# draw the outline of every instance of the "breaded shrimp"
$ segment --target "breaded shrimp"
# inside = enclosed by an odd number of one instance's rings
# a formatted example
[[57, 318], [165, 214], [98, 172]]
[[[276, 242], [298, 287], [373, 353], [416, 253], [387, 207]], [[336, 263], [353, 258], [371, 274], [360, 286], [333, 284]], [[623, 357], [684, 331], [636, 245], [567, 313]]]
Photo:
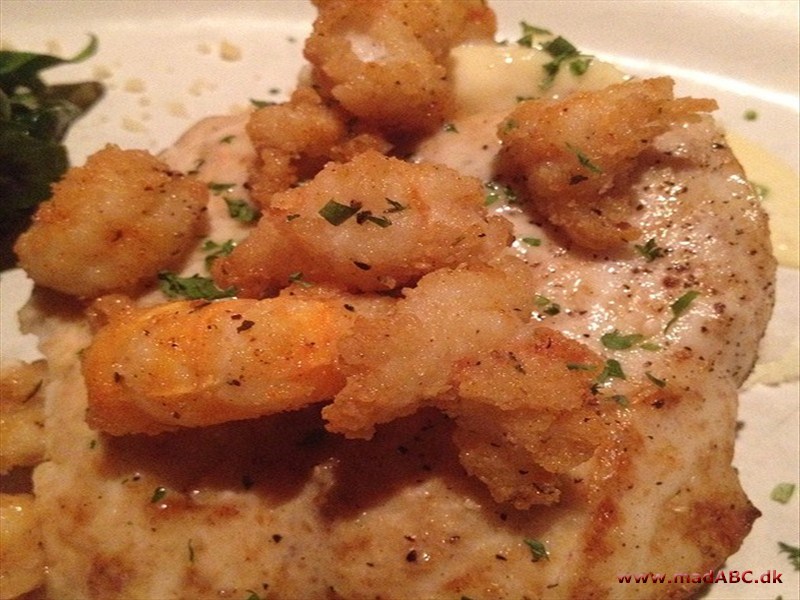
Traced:
[[484, 209], [484, 190], [480, 182], [443, 166], [412, 164], [369, 151], [344, 164], [331, 163], [309, 183], [276, 195], [254, 231], [229, 256], [216, 260], [213, 267], [215, 281], [224, 288], [235, 286], [240, 297], [259, 297], [274, 293], [298, 277], [313, 283], [331, 283], [356, 291], [385, 291], [412, 284], [423, 275], [438, 268], [495, 257], [510, 243], [510, 224], [501, 217], [486, 217]]
[[320, 299], [287, 295], [269, 300], [180, 301], [131, 310], [113, 317], [108, 325], [100, 329], [83, 356], [83, 371], [89, 398], [88, 422], [93, 427], [114, 435], [137, 433], [151, 434], [186, 427], [196, 427], [293, 410], [333, 396], [345, 383], [338, 366], [339, 342], [350, 330], [354, 317], [353, 308], [334, 296]]
[[90, 156], [84, 166], [72, 168], [53, 188], [53, 197], [40, 206], [29, 229], [19, 237], [15, 247], [21, 265], [36, 283], [70, 295], [90, 298], [113, 292], [129, 292], [154, 279], [160, 270], [175, 264], [193, 248], [204, 229], [203, 215], [207, 201], [206, 186], [192, 178], [170, 171], [166, 165], [145, 151], [123, 150], [112, 144]]
[[348, 116], [342, 111], [324, 104], [318, 94], [311, 87], [300, 87], [293, 94], [288, 103], [264, 106], [251, 114], [246, 130], [256, 152], [256, 160], [249, 170], [248, 184], [251, 199], [262, 207], [267, 207], [272, 194], [285, 190], [299, 181], [313, 177], [330, 160], [345, 161], [358, 152], [371, 148], [384, 153], [389, 151], [390, 145], [378, 136], [352, 130], [347, 123]]
[[562, 482], [559, 476], [590, 458], [607, 433], [602, 414], [612, 403], [605, 401], [606, 409], [600, 408], [601, 401], [592, 389], [603, 364], [601, 358], [585, 346], [550, 328], [529, 324], [511, 340], [488, 353], [464, 361], [452, 372], [453, 392], [437, 401], [437, 405], [455, 419], [458, 425], [454, 435], [461, 462], [469, 473], [485, 482], [496, 502], [509, 502], [519, 509], [526, 509], [535, 504], [553, 504], [560, 499]]
[[494, 13], [481, 0], [431, 0], [424, 2], [406, 2], [398, 0], [315, 0], [319, 11], [312, 35], [307, 39], [304, 54], [313, 66], [312, 79], [325, 96], [334, 98], [349, 112], [365, 123], [390, 135], [425, 133], [440, 125], [453, 108], [453, 93], [447, 77], [446, 60], [450, 47], [470, 39], [492, 40], [496, 27]]
[[491, 266], [485, 263], [451, 269], [442, 268], [422, 278], [415, 288], [406, 290], [394, 309], [384, 317], [358, 320], [351, 337], [342, 344], [344, 368], [347, 374], [347, 385], [323, 411], [330, 430], [355, 438], [370, 438], [374, 432], [375, 426], [412, 413], [453, 389], [450, 371], [456, 363], [492, 350], [510, 338], [529, 317], [534, 306], [533, 279], [530, 271], [522, 261], [507, 256]]
[[561, 228], [576, 244], [593, 249], [611, 248], [637, 239], [641, 232], [627, 220], [637, 203], [629, 183], [641, 156], [651, 149], [653, 140], [676, 122], [697, 120], [697, 113], [714, 110], [717, 106], [713, 100], [685, 98], [673, 99], [673, 80], [663, 77], [613, 85], [601, 90], [574, 93], [561, 100], [533, 100], [522, 102], [499, 126], [498, 134], [503, 145], [498, 157], [499, 170], [526, 192], [536, 209], [551, 222]]

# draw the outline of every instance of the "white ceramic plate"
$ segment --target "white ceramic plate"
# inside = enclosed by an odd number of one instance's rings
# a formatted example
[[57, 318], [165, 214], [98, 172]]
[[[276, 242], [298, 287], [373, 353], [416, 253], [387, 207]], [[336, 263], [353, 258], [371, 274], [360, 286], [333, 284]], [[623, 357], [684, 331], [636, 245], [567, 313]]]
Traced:
[[[251, 99], [284, 100], [302, 64], [302, 44], [315, 13], [309, 2], [290, 0], [104, 0], [4, 0], [0, 5], [0, 40], [18, 49], [72, 56], [84, 46], [90, 32], [99, 35], [101, 49], [91, 61], [52, 70], [52, 82], [100, 78], [109, 89], [103, 101], [75, 126], [67, 141], [74, 164], [108, 142], [157, 151], [170, 144], [198, 118], [247, 106]], [[590, 1], [494, 0], [502, 38], [517, 39], [521, 20], [561, 33], [585, 52], [610, 61], [634, 75], [674, 75], [678, 94], [715, 97], [721, 105], [718, 117], [726, 127], [761, 144], [798, 171], [798, 25], [800, 5], [797, 1]], [[721, 583], [713, 586], [706, 597], [748, 599], [799, 598], [798, 574], [778, 550], [778, 540], [796, 546], [800, 541], [797, 491], [786, 506], [770, 500], [770, 492], [779, 481], [799, 484], [799, 390], [796, 382], [775, 388], [757, 387], [742, 395], [740, 418], [742, 423], [735, 460], [750, 498], [764, 513], [740, 551], [726, 563], [725, 570], [782, 573], [783, 584]], [[19, 271], [2, 274], [2, 358], [31, 358], [35, 353], [33, 340], [20, 336], [15, 327], [15, 308], [28, 297], [29, 285]], [[782, 269], [776, 329], [797, 328], [797, 270]], [[756, 110], [760, 118], [748, 122], [742, 115], [747, 110]], [[223, 58], [226, 52], [242, 53], [238, 59]]]

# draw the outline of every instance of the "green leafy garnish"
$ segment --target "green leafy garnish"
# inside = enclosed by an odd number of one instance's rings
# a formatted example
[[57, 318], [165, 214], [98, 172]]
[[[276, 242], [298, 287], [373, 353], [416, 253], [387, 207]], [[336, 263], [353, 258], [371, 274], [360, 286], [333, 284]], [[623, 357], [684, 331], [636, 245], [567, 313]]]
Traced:
[[530, 548], [533, 563], [543, 559], [549, 560], [549, 553], [544, 544], [540, 541], [535, 539], [526, 538], [522, 541]]
[[160, 486], [154, 489], [150, 502], [152, 503], [156, 503], [163, 499], [166, 495], [167, 491], [165, 487]]
[[623, 370], [620, 362], [614, 359], [608, 359], [605, 364], [603, 369], [597, 379], [597, 384], [602, 384], [613, 378], [626, 379], [626, 376]]
[[383, 212], [388, 213], [393, 213], [400, 212], [406, 209], [407, 207], [399, 202], [386, 197], [386, 201], [390, 206]]
[[214, 194], [218, 195], [231, 190], [235, 187], [236, 183], [218, 182], [209, 182], [207, 185], [208, 189], [211, 190]]
[[541, 312], [545, 314], [550, 316], [554, 316], [560, 313], [561, 309], [560, 305], [554, 302], [545, 296], [539, 295], [534, 296], [534, 303], [537, 308], [541, 309]]
[[758, 112], [752, 109], [749, 109], [744, 111], [743, 116], [745, 120], [749, 121], [753, 121], [757, 120], [758, 116]]
[[221, 244], [215, 242], [209, 239], [205, 241], [202, 247], [203, 251], [207, 253], [205, 259], [205, 265], [207, 269], [210, 268], [211, 264], [218, 258], [227, 256], [232, 252], [236, 245], [236, 243], [231, 239]]
[[794, 492], [796, 486], [791, 483], [778, 483], [773, 489], [769, 497], [774, 501], [784, 504], [788, 503]]
[[302, 286], [303, 287], [312, 287], [313, 285], [310, 281], [305, 280], [304, 276], [302, 272], [296, 272], [291, 274], [290, 274], [288, 278], [290, 283], [294, 283]]
[[484, 203], [485, 206], [493, 205], [498, 202], [503, 202], [511, 204], [515, 203], [518, 200], [512, 188], [494, 181], [489, 181], [484, 186], [486, 191]]
[[635, 249], [645, 258], [647, 262], [651, 262], [665, 255], [665, 250], [657, 246], [655, 238], [651, 238], [644, 245], [634, 245]]
[[50, 196], [52, 183], [57, 182], [69, 166], [67, 151], [62, 142], [70, 126], [100, 99], [104, 90], [99, 82], [89, 81], [70, 84], [47, 85], [40, 76], [41, 72], [56, 66], [81, 62], [94, 55], [98, 47], [98, 39], [92, 34], [86, 47], [72, 58], [64, 59], [50, 55], [21, 51], [0, 50], [0, 237], [2, 244], [3, 269], [13, 265], [6, 261], [14, 261], [11, 246], [15, 238], [27, 225], [38, 204]]
[[629, 349], [639, 344], [645, 339], [644, 335], [635, 333], [624, 335], [616, 329], [612, 331], [602, 335], [600, 339], [602, 344], [607, 348], [617, 350]]
[[317, 213], [334, 226], [339, 226], [358, 213], [361, 208], [362, 204], [355, 201], [351, 202], [349, 205], [343, 204], [331, 199]]
[[159, 286], [161, 291], [167, 296], [171, 298], [202, 299], [210, 300], [231, 297], [236, 294], [236, 289], [232, 287], [224, 290], [219, 289], [215, 284], [212, 279], [195, 274], [189, 277], [181, 277], [171, 272], [163, 271], [158, 274]]
[[593, 163], [589, 158], [583, 151], [576, 147], [566, 142], [566, 147], [575, 155], [581, 165], [588, 170], [594, 173], [599, 174], [603, 172], [601, 168]]
[[524, 237], [520, 239], [524, 243], [530, 246], [535, 247], [541, 246], [541, 242], [542, 243], [540, 238], [530, 237]]
[[785, 553], [788, 555], [789, 561], [793, 566], [795, 570], [800, 570], [800, 547], [790, 545], [782, 542], [778, 542], [779, 552]]
[[539, 36], [547, 36], [552, 35], [550, 31], [539, 27], [533, 26], [523, 21], [520, 25], [522, 32], [522, 36], [517, 41], [518, 45], [530, 48], [534, 47], [534, 37]]
[[233, 199], [225, 198], [229, 216], [243, 223], [250, 223], [258, 220], [260, 213], [253, 205], [246, 201], [241, 199]]
[[700, 294], [698, 291], [692, 290], [687, 292], [675, 301], [670, 307], [673, 316], [664, 328], [665, 334], [683, 314], [685, 314], [693, 302]]

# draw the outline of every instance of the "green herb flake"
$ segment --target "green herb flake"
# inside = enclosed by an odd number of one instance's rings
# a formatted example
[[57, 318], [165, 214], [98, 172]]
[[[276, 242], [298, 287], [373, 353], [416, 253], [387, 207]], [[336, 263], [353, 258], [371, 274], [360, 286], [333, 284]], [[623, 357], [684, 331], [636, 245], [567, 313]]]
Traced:
[[595, 365], [579, 363], [567, 363], [566, 366], [568, 370], [581, 371], [593, 371], [597, 368]]
[[510, 204], [514, 204], [517, 200], [516, 195], [511, 187], [494, 181], [491, 181], [484, 184], [485, 192], [484, 206], [489, 206], [499, 202], [504, 202]]
[[543, 543], [537, 539], [526, 538], [522, 541], [529, 547], [531, 553], [532, 561], [537, 562], [543, 559], [545, 560], [549, 560], [549, 553]]
[[771, 500], [778, 502], [782, 504], [787, 504], [793, 496], [795, 489], [795, 484], [789, 483], [778, 483], [773, 489], [770, 495]]
[[743, 114], [743, 118], [748, 121], [754, 121], [758, 119], [758, 112], [752, 109], [746, 109]]
[[219, 289], [215, 284], [212, 279], [195, 274], [189, 277], [181, 277], [171, 272], [163, 271], [158, 274], [159, 286], [160, 290], [167, 296], [171, 298], [202, 299], [210, 300], [231, 297], [236, 295], [236, 289], [232, 287], [224, 290]]
[[262, 599], [255, 591], [251, 590], [246, 590], [249, 595], [247, 596], [245, 600], [262, 600]]
[[275, 105], [276, 103], [272, 101], [268, 101], [256, 99], [251, 98], [250, 101], [251, 105], [258, 109], [258, 108], [262, 108]]
[[665, 255], [665, 250], [657, 246], [655, 238], [651, 238], [644, 245], [634, 245], [635, 249], [645, 258], [646, 262], [651, 262]]
[[216, 195], [231, 191], [236, 185], [235, 183], [210, 182], [206, 185], [210, 191]]
[[451, 123], [445, 123], [443, 127], [443, 131], [451, 133], [458, 133], [458, 130], [455, 124]]
[[612, 400], [619, 405], [623, 407], [628, 407], [630, 403], [629, 400], [625, 395], [618, 394], [613, 396], [612, 395]]
[[233, 140], [237, 137], [234, 135], [229, 135], [220, 139], [219, 142], [222, 144], [229, 144], [233, 142]]
[[615, 350], [623, 350], [632, 348], [642, 342], [646, 338], [642, 335], [636, 333], [624, 335], [616, 329], [612, 331], [602, 335], [600, 339], [602, 344], [607, 348]]
[[229, 216], [234, 219], [242, 223], [251, 223], [259, 219], [260, 213], [253, 205], [246, 201], [241, 199], [233, 199], [225, 198]]
[[597, 382], [598, 384], [602, 384], [614, 378], [621, 379], [627, 379], [620, 362], [614, 359], [608, 359], [606, 362], [602, 371], [598, 377]]
[[750, 182], [753, 188], [759, 199], [763, 201], [768, 197], [770, 193], [770, 189], [768, 186], [754, 182]]
[[649, 381], [658, 387], [663, 389], [667, 385], [665, 380], [656, 377], [649, 372], [644, 372]]
[[545, 296], [539, 295], [534, 296], [534, 303], [536, 307], [540, 308], [542, 313], [550, 316], [554, 316], [560, 313], [561, 309], [560, 305], [554, 302]]
[[187, 543], [188, 557], [190, 563], [194, 563], [195, 559], [195, 553], [193, 545], [192, 539], [190, 538]]
[[599, 174], [603, 172], [601, 168], [593, 163], [587, 155], [583, 151], [576, 147], [566, 142], [566, 147], [573, 153], [574, 153], [579, 162], [581, 166], [594, 173]]
[[388, 209], [384, 210], [384, 213], [393, 213], [400, 212], [406, 210], [407, 206], [404, 205], [397, 201], [393, 200], [389, 198], [385, 198], [386, 202], [390, 205]]
[[533, 26], [523, 21], [520, 24], [522, 36], [517, 40], [517, 44], [524, 47], [531, 48], [534, 46], [534, 38], [537, 36], [548, 36], [553, 34], [549, 30]]
[[581, 57], [583, 58], [578, 58], [569, 62], [569, 67], [570, 71], [573, 75], [580, 76], [586, 73], [591, 65], [592, 58], [588, 57]]
[[665, 333], [670, 329], [679, 318], [687, 312], [693, 302], [700, 294], [698, 291], [692, 290], [687, 292], [671, 304], [670, 308], [673, 316], [672, 317], [664, 328]]
[[308, 288], [313, 286], [312, 283], [304, 279], [304, 276], [302, 272], [295, 272], [290, 274], [288, 278], [289, 282], [300, 285], [300, 286]]
[[151, 503], [156, 503], [160, 501], [165, 497], [167, 493], [167, 489], [162, 486], [158, 486], [160, 487], [155, 488], [150, 500]]
[[236, 245], [234, 240], [230, 239], [220, 244], [209, 239], [204, 242], [202, 249], [206, 253], [205, 262], [206, 269], [209, 269], [215, 260], [221, 257], [227, 256], [232, 252]]
[[343, 204], [331, 199], [317, 213], [332, 225], [339, 226], [358, 213], [362, 207], [361, 202], [353, 201], [348, 205]]
[[382, 228], [388, 227], [392, 224], [391, 220], [386, 217], [373, 215], [372, 211], [366, 210], [356, 213], [356, 221], [359, 225], [366, 223], [372, 223]]
[[787, 553], [789, 561], [793, 566], [795, 570], [800, 571], [800, 547], [790, 545], [783, 542], [778, 542], [779, 553]]
[[542, 242], [540, 238], [530, 237], [524, 237], [520, 239], [524, 243], [532, 247], [540, 247]]

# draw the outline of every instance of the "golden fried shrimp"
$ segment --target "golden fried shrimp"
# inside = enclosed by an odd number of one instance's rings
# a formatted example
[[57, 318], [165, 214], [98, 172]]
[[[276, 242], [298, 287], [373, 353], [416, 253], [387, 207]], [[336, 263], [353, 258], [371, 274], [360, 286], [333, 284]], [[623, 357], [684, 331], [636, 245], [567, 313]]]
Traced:
[[116, 291], [132, 291], [156, 277], [159, 270], [173, 265], [190, 251], [202, 233], [204, 223], [202, 218], [207, 200], [206, 186], [192, 178], [170, 171], [166, 165], [145, 151], [120, 149], [112, 144], [90, 156], [84, 166], [72, 168], [53, 188], [53, 197], [40, 206], [29, 229], [18, 240], [15, 247], [21, 265], [36, 283], [67, 294], [89, 298]]
[[46, 361], [40, 360], [32, 363], [17, 363], [4, 366], [0, 378], [0, 475], [5, 474], [15, 467], [35, 465], [42, 461], [45, 455], [44, 424], [44, 402], [41, 392], [47, 373]]
[[674, 100], [671, 79], [663, 77], [612, 85], [602, 90], [574, 93], [561, 100], [533, 100], [522, 102], [500, 125], [498, 133], [503, 145], [498, 158], [499, 170], [526, 191], [536, 209], [551, 222], [561, 228], [576, 244], [593, 249], [610, 248], [636, 239], [641, 232], [627, 220], [637, 203], [630, 186], [640, 156], [652, 149], [652, 141], [676, 122], [696, 120], [698, 113], [717, 109], [714, 100], [684, 98]]
[[585, 346], [550, 328], [529, 324], [507, 343], [459, 364], [452, 374], [453, 390], [451, 394], [437, 401], [437, 405], [455, 419], [457, 424], [454, 440], [459, 449], [459, 459], [469, 473], [486, 483], [496, 502], [509, 502], [519, 509], [526, 509], [535, 504], [553, 504], [560, 499], [562, 482], [560, 476], [591, 457], [607, 433], [599, 400], [592, 388], [602, 368], [602, 359]]
[[45, 555], [40, 528], [40, 519], [33, 494], [9, 494], [1, 493], [0, 498], [0, 570], [0, 600], [10, 600], [21, 597], [42, 585], [45, 578]]
[[378, 136], [352, 131], [346, 122], [348, 116], [332, 107], [325, 105], [317, 93], [310, 87], [297, 88], [288, 103], [265, 106], [253, 112], [247, 124], [246, 130], [256, 152], [256, 160], [249, 170], [248, 181], [251, 199], [262, 207], [267, 207], [273, 194], [287, 189], [299, 181], [313, 177], [330, 160], [344, 161], [352, 157], [355, 152], [372, 148], [385, 153], [390, 149], [390, 145]]
[[342, 359], [347, 376], [347, 385], [323, 411], [329, 429], [351, 437], [372, 437], [375, 426], [412, 413], [453, 389], [450, 370], [456, 363], [492, 350], [510, 338], [529, 317], [533, 308], [533, 279], [530, 271], [522, 261], [507, 257], [491, 265], [485, 263], [451, 269], [440, 269], [423, 277], [415, 288], [404, 290], [404, 296], [387, 316], [358, 320], [351, 337], [342, 343]]
[[293, 410], [333, 396], [345, 383], [338, 367], [339, 341], [350, 331], [355, 313], [352, 306], [334, 296], [317, 298], [287, 295], [262, 301], [237, 299], [213, 302], [199, 301], [171, 302], [118, 315], [99, 331], [83, 356], [83, 372], [88, 392], [89, 407], [87, 419], [91, 426], [111, 434], [154, 433], [186, 427], [196, 427]]
[[485, 217], [483, 185], [476, 179], [460, 175], [450, 168], [438, 165], [412, 164], [369, 151], [344, 164], [331, 163], [309, 183], [275, 195], [256, 228], [229, 256], [216, 260], [213, 267], [214, 280], [224, 288], [235, 286], [240, 297], [263, 297], [285, 287], [291, 279], [301, 278], [306, 282], [335, 284], [353, 291], [383, 291], [413, 284], [423, 275], [438, 268], [490, 258], [499, 254], [511, 241], [509, 222], [500, 217]]
[[453, 91], [447, 76], [446, 61], [450, 47], [470, 39], [492, 40], [496, 28], [495, 15], [481, 0], [435, 0], [424, 2], [405, 2], [397, 0], [315, 0], [319, 11], [312, 34], [306, 41], [304, 54], [313, 67], [312, 78], [323, 94], [333, 98], [361, 121], [388, 134], [413, 134], [427, 132], [440, 125], [453, 108]]

